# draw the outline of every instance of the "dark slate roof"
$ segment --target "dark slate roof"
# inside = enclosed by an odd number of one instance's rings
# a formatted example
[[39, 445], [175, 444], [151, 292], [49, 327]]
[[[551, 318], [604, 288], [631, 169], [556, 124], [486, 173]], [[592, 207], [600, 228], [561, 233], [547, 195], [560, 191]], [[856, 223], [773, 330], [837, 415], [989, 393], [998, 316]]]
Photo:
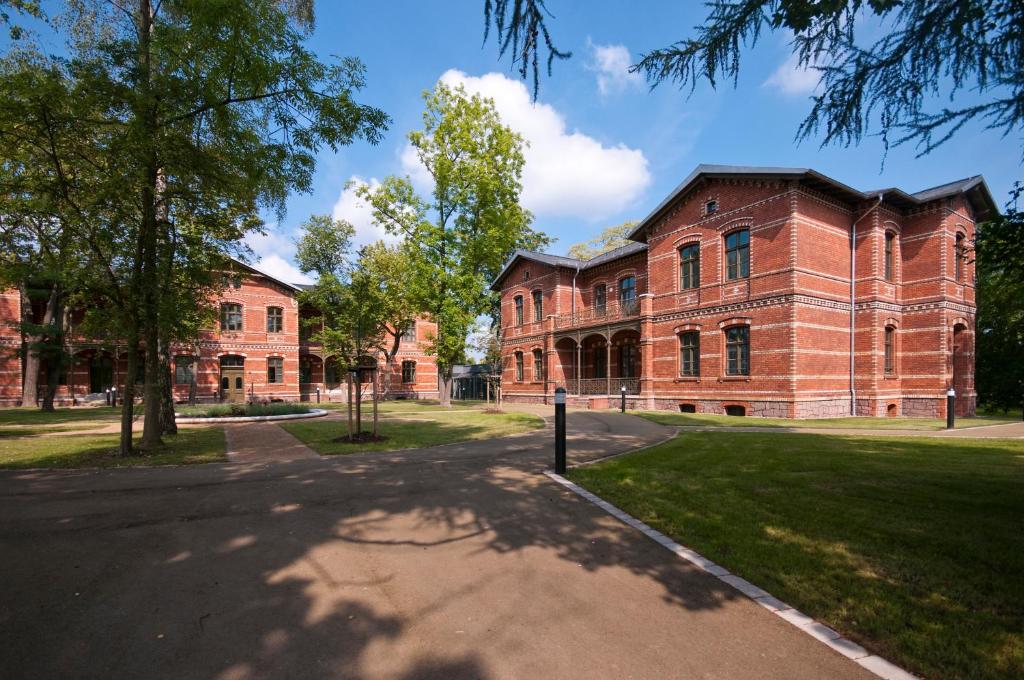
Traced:
[[857, 190], [809, 168], [713, 165], [701, 164], [642, 220], [627, 237], [639, 241], [643, 240], [645, 230], [668, 208], [705, 177], [716, 178], [741, 176], [745, 177], [776, 178], [800, 180], [811, 187], [836, 196], [851, 203], [856, 203], [880, 196], [889, 203], [901, 208], [907, 208], [961, 193], [966, 194], [978, 218], [984, 220], [998, 214], [998, 209], [983, 178], [979, 175], [910, 194], [896, 188], [891, 188], [865, 192]]
[[582, 260], [565, 256], [559, 256], [520, 249], [516, 250], [491, 285], [491, 290], [499, 291], [499, 285], [517, 261], [521, 259], [538, 262], [555, 267], [562, 267], [582, 271], [624, 257], [646, 250], [647, 244], [634, 241], [594, 257], [588, 260]]

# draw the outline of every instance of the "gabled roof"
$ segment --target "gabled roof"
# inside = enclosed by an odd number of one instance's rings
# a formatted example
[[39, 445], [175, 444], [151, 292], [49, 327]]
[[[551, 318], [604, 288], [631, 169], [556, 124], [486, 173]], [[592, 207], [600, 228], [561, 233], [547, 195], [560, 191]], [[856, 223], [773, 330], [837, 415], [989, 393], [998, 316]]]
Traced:
[[897, 188], [891, 188], [865, 192], [857, 190], [809, 168], [713, 165], [701, 164], [642, 220], [629, 234], [628, 238], [639, 241], [643, 239], [647, 228], [666, 210], [704, 178], [749, 177], [799, 180], [814, 188], [854, 204], [881, 195], [886, 202], [901, 208], [908, 208], [961, 193], [966, 195], [979, 220], [987, 219], [998, 214], [998, 209], [984, 180], [980, 175], [949, 183], [911, 194]]
[[296, 284], [285, 282], [277, 278], [272, 276], [248, 263], [242, 261], [234, 257], [227, 258], [235, 264], [253, 273], [257, 274], [282, 286], [293, 291], [297, 292], [305, 288], [304, 284]]
[[499, 290], [499, 285], [514, 265], [521, 260], [534, 261], [554, 267], [560, 267], [582, 271], [624, 257], [646, 250], [646, 244], [634, 241], [587, 260], [582, 260], [564, 256], [559, 256], [519, 249], [514, 252], [512, 256], [495, 279], [490, 288], [495, 291]]

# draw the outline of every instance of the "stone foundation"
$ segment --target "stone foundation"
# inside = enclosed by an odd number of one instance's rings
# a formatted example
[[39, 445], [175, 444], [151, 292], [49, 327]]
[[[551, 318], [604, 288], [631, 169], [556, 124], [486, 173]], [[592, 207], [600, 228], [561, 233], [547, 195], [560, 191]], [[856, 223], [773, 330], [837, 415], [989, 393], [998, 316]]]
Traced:
[[910, 398], [906, 397], [901, 400], [902, 404], [900, 415], [908, 417], [938, 418], [942, 415], [940, 411], [940, 404], [938, 399], [930, 398]]

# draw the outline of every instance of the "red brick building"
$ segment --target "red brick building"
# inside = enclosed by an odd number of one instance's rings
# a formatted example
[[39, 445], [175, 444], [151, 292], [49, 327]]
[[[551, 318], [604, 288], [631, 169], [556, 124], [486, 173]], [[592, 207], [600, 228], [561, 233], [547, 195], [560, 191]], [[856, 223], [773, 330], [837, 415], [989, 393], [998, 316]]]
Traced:
[[798, 418], [856, 415], [944, 416], [946, 389], [956, 387], [956, 412], [969, 415], [975, 408], [973, 361], [975, 304], [974, 267], [966, 253], [977, 223], [996, 214], [996, 206], [980, 175], [912, 194], [896, 189], [861, 192], [809, 169], [700, 166], [631, 232], [631, 244], [587, 261], [518, 250], [492, 286], [501, 293], [504, 396], [511, 401], [547, 401], [560, 385], [577, 405], [605, 407], [625, 389], [631, 407]]
[[[319, 346], [300, 335], [300, 318], [309, 311], [301, 309], [296, 296], [302, 286], [282, 282], [240, 262], [233, 262], [233, 271], [223, 274], [223, 293], [211, 302], [219, 312], [216, 327], [203, 330], [195, 343], [173, 348], [174, 399], [187, 400], [194, 379], [196, 395], [200, 401], [263, 399], [294, 401], [315, 400], [318, 387], [323, 400], [343, 400], [347, 398], [345, 369]], [[78, 336], [73, 328], [77, 315], [72, 313], [69, 334], [73, 363], [59, 378], [58, 403], [102, 400], [107, 389], [115, 387], [122, 392], [127, 368], [126, 347]], [[437, 398], [436, 362], [424, 352], [427, 336], [436, 329], [432, 321], [420, 318], [406, 331], [392, 368], [389, 396], [395, 398]], [[21, 404], [23, 367], [23, 339], [18, 329], [23, 303], [18, 290], [0, 292], [0, 405], [11, 406]], [[39, 385], [46, 385], [46, 365], [40, 367]], [[367, 359], [384, 370], [383, 357]], [[32, 310], [37, 323], [42, 317], [42, 309]]]

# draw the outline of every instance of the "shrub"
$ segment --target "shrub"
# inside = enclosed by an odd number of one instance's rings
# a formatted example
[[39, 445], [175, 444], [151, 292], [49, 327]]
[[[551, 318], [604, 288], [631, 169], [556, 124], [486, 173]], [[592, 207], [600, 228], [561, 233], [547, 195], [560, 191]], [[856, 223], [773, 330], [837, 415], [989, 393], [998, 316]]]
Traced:
[[308, 406], [296, 403], [281, 402], [265, 404], [254, 403], [250, 404], [239, 403], [221, 404], [207, 406], [187, 407], [178, 409], [178, 415], [185, 417], [216, 418], [231, 417], [249, 417], [270, 416], [309, 413], [312, 409]]

